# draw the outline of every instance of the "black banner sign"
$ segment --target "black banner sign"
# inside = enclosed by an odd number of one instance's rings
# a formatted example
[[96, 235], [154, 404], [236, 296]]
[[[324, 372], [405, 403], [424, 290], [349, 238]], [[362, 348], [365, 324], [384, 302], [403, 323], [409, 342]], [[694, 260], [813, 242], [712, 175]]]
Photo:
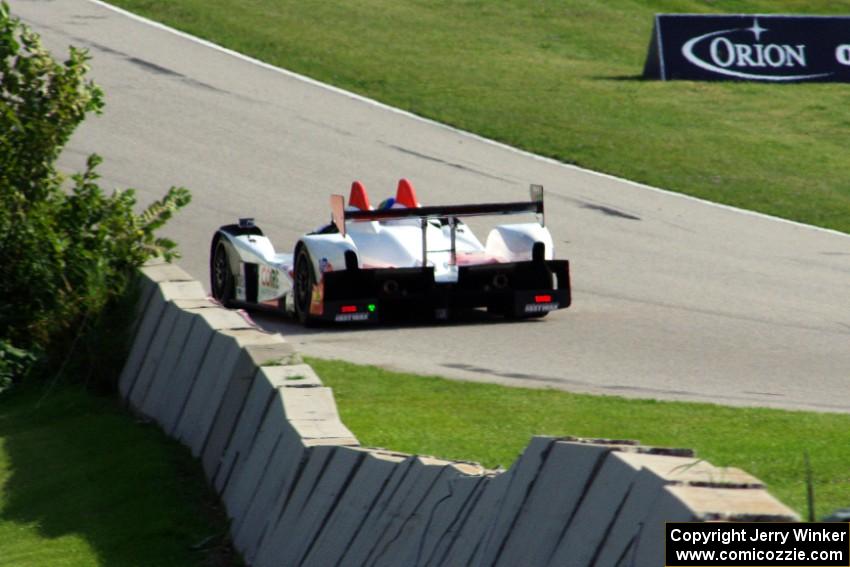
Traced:
[[850, 524], [844, 523], [707, 523], [667, 523], [665, 531], [665, 567], [727, 566], [741, 567], [745, 566], [762, 567], [783, 566], [814, 567], [850, 567]]
[[660, 14], [655, 17], [653, 33], [644, 70], [644, 77], [665, 80], [679, 79], [692, 80], [738, 80], [776, 82], [850, 82], [850, 17], [767, 15], [718, 15]]

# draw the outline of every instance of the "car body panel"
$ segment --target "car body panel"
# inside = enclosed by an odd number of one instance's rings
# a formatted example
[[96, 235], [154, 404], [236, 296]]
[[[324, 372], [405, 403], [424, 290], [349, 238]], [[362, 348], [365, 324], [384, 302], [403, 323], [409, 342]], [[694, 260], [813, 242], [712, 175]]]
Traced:
[[[388, 208], [375, 210], [350, 207], [334, 212], [334, 223], [302, 236], [290, 252], [280, 253], [250, 218], [220, 228], [214, 235], [210, 259], [220, 241], [224, 244], [233, 281], [233, 294], [225, 302], [269, 307], [295, 314], [296, 261], [306, 251], [312, 272], [308, 318], [341, 322], [378, 320], [391, 311], [428, 311], [440, 318], [457, 309], [485, 307], [503, 315], [520, 317], [539, 316], [570, 305], [569, 263], [564, 260], [555, 260], [553, 239], [543, 223], [542, 187], [537, 202], [405, 208], [397, 203]], [[498, 224], [492, 228], [483, 244], [459, 216], [524, 213], [537, 213], [537, 222]], [[332, 197], [332, 207], [344, 202], [340, 196]]]

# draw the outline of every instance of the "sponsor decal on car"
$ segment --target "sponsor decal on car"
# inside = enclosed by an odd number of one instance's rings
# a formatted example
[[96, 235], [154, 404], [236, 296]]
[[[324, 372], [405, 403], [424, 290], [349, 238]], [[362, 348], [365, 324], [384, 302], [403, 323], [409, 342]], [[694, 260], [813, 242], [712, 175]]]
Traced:
[[266, 288], [277, 290], [279, 286], [279, 271], [269, 266], [261, 265], [260, 268], [260, 285]]
[[334, 321], [338, 322], [367, 321], [369, 318], [369, 313], [344, 313], [342, 314], [336, 314]]
[[533, 304], [526, 304], [524, 308], [524, 313], [537, 313], [554, 311], [558, 309], [559, 305], [558, 303], [549, 303], [543, 304], [535, 303]]
[[324, 285], [323, 281], [313, 285], [311, 297], [310, 310], [310, 315], [322, 315], [324, 311], [323, 293], [324, 289]]

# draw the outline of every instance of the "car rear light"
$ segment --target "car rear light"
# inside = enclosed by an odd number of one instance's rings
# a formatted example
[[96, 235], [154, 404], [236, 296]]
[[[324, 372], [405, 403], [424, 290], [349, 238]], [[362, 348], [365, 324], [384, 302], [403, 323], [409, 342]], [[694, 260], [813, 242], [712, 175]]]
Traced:
[[340, 309], [341, 314], [342, 313], [354, 313], [358, 310], [356, 305], [342, 305]]
[[552, 296], [550, 295], [535, 295], [534, 297], [535, 303], [548, 303], [552, 302]]

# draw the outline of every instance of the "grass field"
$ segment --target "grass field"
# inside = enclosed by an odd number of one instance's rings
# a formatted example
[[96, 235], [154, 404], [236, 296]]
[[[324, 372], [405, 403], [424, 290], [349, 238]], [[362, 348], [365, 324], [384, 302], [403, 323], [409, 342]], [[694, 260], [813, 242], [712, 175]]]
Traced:
[[806, 517], [804, 450], [809, 453], [815, 484], [816, 508], [819, 518], [850, 502], [850, 415], [734, 408], [706, 404], [628, 400], [616, 397], [581, 395], [552, 390], [514, 388], [395, 373], [376, 368], [335, 361], [309, 359], [324, 383], [333, 388], [343, 422], [350, 427], [363, 445], [462, 460], [475, 460], [489, 467], [508, 467], [535, 434], [635, 439], [649, 445], [695, 448], [699, 456], [718, 466], [736, 466], [764, 480], [773, 494]]
[[81, 567], [106, 566], [139, 567], [232, 567], [240, 564], [225, 546], [227, 525], [224, 515], [216, 507], [217, 498], [208, 491], [199, 465], [181, 445], [169, 440], [153, 426], [139, 425], [112, 400], [88, 395], [79, 388], [58, 386], [46, 397], [33, 387], [17, 389], [0, 397], [0, 567]]
[[850, 0], [728, 0], [598, 1], [446, 0], [331, 2], [280, 0], [253, 0], [234, 4], [226, 0], [111, 0], [115, 4], [269, 62], [437, 120], [564, 161], [695, 196], [839, 230], [850, 232], [850, 112], [846, 84], [773, 85], [738, 83], [657, 82], [640, 80], [654, 15], [658, 12], [801, 12], [823, 14], [848, 14]]

